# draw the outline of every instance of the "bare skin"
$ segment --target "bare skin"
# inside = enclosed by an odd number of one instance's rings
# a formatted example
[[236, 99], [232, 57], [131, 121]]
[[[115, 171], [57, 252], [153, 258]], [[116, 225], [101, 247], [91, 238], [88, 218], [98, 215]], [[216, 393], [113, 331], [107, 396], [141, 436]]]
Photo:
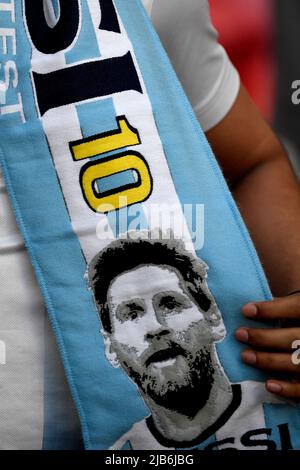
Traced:
[[[277, 299], [269, 302], [254, 302], [243, 307], [243, 314], [253, 319], [268, 321], [273, 319], [280, 320], [293, 319], [297, 324], [291, 328], [287, 327], [279, 329], [240, 328], [236, 333], [236, 338], [250, 347], [242, 353], [242, 360], [248, 364], [270, 372], [270, 378], [265, 385], [268, 390], [281, 396], [299, 399], [300, 395], [300, 365], [295, 365], [292, 360], [292, 345], [295, 340], [300, 340], [300, 294], [289, 296], [290, 293], [300, 289], [300, 187], [292, 170], [285, 152], [278, 139], [260, 114], [242, 86], [235, 103], [223, 120], [206, 134], [227, 180], [246, 223], [263, 264], [272, 290]], [[290, 373], [291, 380], [286, 382], [271, 379], [271, 372], [279, 371]]]

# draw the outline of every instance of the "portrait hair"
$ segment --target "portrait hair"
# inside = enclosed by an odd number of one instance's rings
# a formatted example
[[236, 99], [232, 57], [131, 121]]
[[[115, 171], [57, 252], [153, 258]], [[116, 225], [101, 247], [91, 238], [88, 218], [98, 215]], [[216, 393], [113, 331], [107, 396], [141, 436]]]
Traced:
[[185, 284], [187, 290], [197, 304], [203, 311], [207, 312], [211, 305], [211, 300], [203, 290], [201, 285], [207, 274], [207, 267], [204, 262], [185, 249], [183, 241], [172, 238], [166, 239], [161, 238], [151, 239], [151, 232], [142, 231], [144, 232], [135, 232], [136, 236], [125, 239], [117, 239], [111, 243], [94, 257], [88, 267], [88, 277], [89, 287], [92, 289], [94, 298], [100, 317], [104, 331], [108, 333], [112, 333], [112, 328], [108, 302], [108, 293], [111, 283], [120, 275], [142, 266], [155, 265], [171, 269], [178, 272]]

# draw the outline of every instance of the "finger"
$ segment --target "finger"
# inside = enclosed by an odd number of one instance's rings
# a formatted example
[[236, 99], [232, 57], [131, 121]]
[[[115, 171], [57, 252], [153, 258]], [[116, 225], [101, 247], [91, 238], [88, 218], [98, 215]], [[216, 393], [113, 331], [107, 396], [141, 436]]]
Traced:
[[287, 351], [293, 349], [293, 345], [296, 340], [300, 340], [300, 328], [272, 329], [264, 329], [256, 328], [258, 329], [248, 328], [241, 328], [236, 331], [235, 335], [237, 339], [241, 342], [246, 343], [256, 348], [268, 349], [281, 350], [285, 350]]
[[255, 351], [248, 349], [243, 351], [241, 355], [242, 360], [247, 364], [263, 370], [278, 372], [289, 372], [295, 374], [300, 374], [300, 365], [295, 364], [292, 359], [292, 354], [284, 353], [274, 353], [259, 351]]
[[269, 380], [266, 385], [267, 390], [270, 392], [280, 396], [292, 399], [300, 399], [300, 383], [295, 383], [283, 381], [273, 380]]
[[246, 317], [255, 319], [274, 320], [284, 318], [295, 319], [300, 321], [300, 295], [296, 295], [288, 297], [278, 298], [271, 301], [263, 302], [258, 302], [250, 303], [246, 305], [242, 308], [242, 311]]

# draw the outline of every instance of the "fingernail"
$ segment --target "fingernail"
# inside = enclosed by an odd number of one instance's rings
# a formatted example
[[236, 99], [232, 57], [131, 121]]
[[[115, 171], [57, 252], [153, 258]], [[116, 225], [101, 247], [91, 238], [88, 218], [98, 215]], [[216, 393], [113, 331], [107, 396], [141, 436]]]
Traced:
[[282, 386], [280, 384], [273, 382], [267, 382], [267, 389], [272, 393], [280, 393], [282, 390]]
[[243, 307], [243, 312], [246, 316], [251, 317], [255, 317], [258, 313], [258, 309], [256, 305], [254, 304], [248, 304]]
[[244, 351], [241, 356], [242, 356], [243, 361], [251, 365], [255, 364], [257, 360], [256, 355], [253, 351]]
[[238, 340], [242, 342], [248, 342], [249, 338], [249, 334], [247, 330], [244, 328], [240, 328], [242, 329], [237, 330], [235, 335]]

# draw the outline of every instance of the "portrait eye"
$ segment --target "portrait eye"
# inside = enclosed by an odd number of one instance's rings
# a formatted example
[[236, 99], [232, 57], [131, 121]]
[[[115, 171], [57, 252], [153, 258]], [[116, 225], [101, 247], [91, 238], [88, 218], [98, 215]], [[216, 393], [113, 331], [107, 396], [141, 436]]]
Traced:
[[120, 321], [124, 322], [127, 321], [132, 321], [143, 315], [144, 311], [144, 308], [140, 305], [133, 303], [132, 304], [122, 305], [122, 307], [118, 309], [118, 311], [117, 315]]
[[167, 309], [172, 310], [181, 305], [180, 302], [176, 302], [176, 300], [174, 299], [169, 299], [171, 300], [167, 300], [164, 304], [164, 308]]
[[190, 308], [190, 303], [188, 299], [187, 299], [182, 296], [178, 297], [168, 296], [167, 297], [163, 297], [160, 302], [160, 307], [167, 313], [173, 313], [171, 312], [177, 313], [181, 311], [186, 308]]
[[130, 310], [127, 314], [128, 319], [129, 319], [133, 320], [137, 318], [140, 312], [136, 309], [132, 309], [134, 310]]

